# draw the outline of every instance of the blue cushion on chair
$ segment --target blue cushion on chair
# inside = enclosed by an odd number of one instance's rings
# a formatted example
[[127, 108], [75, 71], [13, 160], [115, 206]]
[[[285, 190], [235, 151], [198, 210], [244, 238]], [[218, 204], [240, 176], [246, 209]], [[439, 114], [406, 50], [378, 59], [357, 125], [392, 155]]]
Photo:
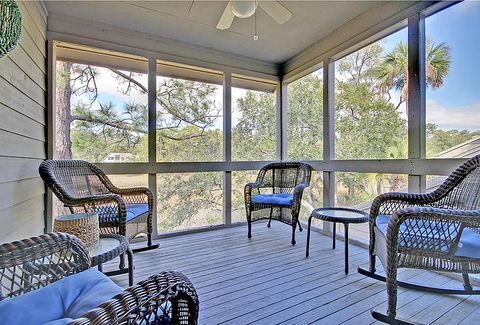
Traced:
[[291, 206], [293, 201], [293, 195], [291, 194], [261, 194], [257, 195], [252, 196], [252, 202], [258, 204], [267, 204], [276, 205], [287, 206]]
[[95, 268], [91, 268], [83, 272], [66, 277], [47, 286], [13, 298], [9, 298], [0, 302], [0, 324], [40, 324], [49, 323], [49, 325], [56, 325], [65, 324], [72, 319], [80, 317], [84, 313], [91, 309], [108, 300], [124, 290]]
[[126, 204], [127, 215], [126, 220], [129, 221], [146, 213], [149, 211], [148, 204]]
[[[480, 258], [480, 234], [470, 229], [465, 228], [460, 238], [459, 244], [455, 255], [464, 257], [473, 258]], [[376, 225], [381, 232], [386, 236], [388, 224], [390, 220], [390, 216], [386, 215], [379, 215], [376, 219]], [[400, 227], [400, 231], [406, 232], [407, 227], [404, 222]], [[450, 246], [446, 245], [443, 247], [446, 252]], [[431, 226], [435, 226], [434, 221], [428, 225]], [[428, 240], [428, 238], [425, 239]]]

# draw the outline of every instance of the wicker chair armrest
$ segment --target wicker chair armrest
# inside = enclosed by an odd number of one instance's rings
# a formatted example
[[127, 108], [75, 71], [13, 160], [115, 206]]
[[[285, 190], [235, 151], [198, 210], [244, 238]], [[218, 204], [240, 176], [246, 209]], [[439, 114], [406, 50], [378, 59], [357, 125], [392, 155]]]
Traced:
[[[87, 312], [85, 314], [69, 323], [69, 325], [118, 324], [150, 324], [149, 320], [155, 325], [164, 315], [172, 318], [169, 320], [176, 324], [196, 324], [199, 310], [198, 297], [194, 288], [190, 281], [180, 273], [174, 272], [164, 272], [154, 275], [129, 288], [98, 307]], [[187, 309], [181, 311], [182, 315], [168, 315], [168, 311], [171, 307], [172, 299], [188, 299], [190, 304]]]
[[250, 188], [250, 189], [259, 188], [263, 188], [270, 187], [272, 186], [267, 186], [263, 183], [253, 182], [246, 184], [245, 189]]
[[149, 188], [142, 187], [138, 187], [134, 188], [131, 188], [117, 189], [118, 191], [114, 193], [121, 195], [127, 204], [132, 203], [147, 203], [151, 202], [152, 207], [153, 205], [153, 195]]
[[258, 192], [260, 188], [264, 188], [268, 187], [266, 186], [262, 183], [252, 182], [247, 184], [246, 183], [244, 190], [245, 201], [248, 202], [250, 202], [252, 194], [252, 190], [257, 189]]
[[[394, 213], [388, 224], [386, 237], [387, 241], [387, 252], [396, 253], [398, 249], [400, 230], [400, 226], [408, 221], [413, 221], [416, 225], [415, 220], [439, 223], [447, 223], [456, 224], [461, 223], [463, 227], [471, 227], [477, 230], [480, 228], [480, 210], [466, 210], [450, 209], [427, 207], [412, 207], [399, 210]], [[438, 233], [445, 237], [452, 236], [449, 232], [444, 229], [449, 227], [439, 227]]]
[[0, 245], [0, 278], [12, 280], [10, 284], [0, 284], [1, 291], [5, 296], [0, 295], [0, 300], [6, 297], [13, 297], [39, 288], [44, 287], [69, 275], [83, 271], [90, 267], [90, 259], [88, 250], [84, 244], [76, 237], [72, 235], [64, 233], [49, 233], [38, 236]]
[[144, 187], [123, 188], [120, 188], [113, 186], [113, 188], [111, 188], [112, 193], [123, 195], [140, 195], [144, 194], [145, 195], [151, 195], [151, 191], [148, 188]]
[[371, 206], [370, 215], [370, 225], [374, 226], [376, 217], [381, 214], [392, 214], [396, 211], [408, 207], [425, 205], [433, 202], [434, 200], [430, 194], [417, 194], [403, 193], [392, 192], [388, 193], [385, 193], [378, 196], [374, 199]]
[[118, 204], [121, 208], [125, 209], [125, 201], [123, 197], [121, 195], [117, 194], [99, 194], [101, 195], [97, 195], [86, 197], [76, 198], [72, 198], [68, 200], [67, 204], [73, 206], [80, 206], [88, 204], [103, 203], [107, 203], [114, 202]]
[[300, 204], [302, 197], [304, 189], [308, 187], [309, 186], [303, 183], [295, 186], [293, 190], [293, 203], [296, 204]]

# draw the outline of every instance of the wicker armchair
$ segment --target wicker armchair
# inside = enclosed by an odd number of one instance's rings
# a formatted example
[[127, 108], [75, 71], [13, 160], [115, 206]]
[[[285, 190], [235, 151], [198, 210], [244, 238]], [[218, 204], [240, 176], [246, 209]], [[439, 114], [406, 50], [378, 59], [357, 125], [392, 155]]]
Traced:
[[[401, 323], [396, 317], [397, 289], [398, 285], [413, 289], [423, 290], [436, 293], [463, 294], [480, 294], [480, 290], [474, 290], [470, 283], [469, 274], [480, 274], [480, 155], [468, 160], [451, 174], [440, 187], [431, 193], [423, 194], [387, 193], [379, 196], [373, 201], [370, 214], [370, 270], [359, 268], [359, 273], [387, 282], [388, 304], [387, 316], [373, 310], [372, 314], [377, 320], [393, 323]], [[404, 267], [446, 272], [462, 273], [465, 288], [441, 288], [407, 282], [397, 281], [397, 269]], [[376, 273], [375, 260], [378, 255], [386, 272], [386, 278]]]
[[46, 160], [39, 166], [39, 172], [43, 180], [58, 198], [72, 213], [83, 212], [98, 212], [101, 233], [112, 233], [124, 235], [131, 239], [140, 234], [147, 234], [147, 247], [133, 250], [134, 253], [140, 251], [157, 248], [158, 245], [152, 245], [152, 225], [153, 197], [151, 191], [146, 188], [133, 188], [121, 189], [114, 186], [102, 170], [89, 162], [78, 160]]
[[245, 187], [244, 194], [246, 209], [246, 215], [248, 226], [248, 238], [252, 238], [251, 231], [251, 223], [258, 220], [269, 219], [268, 227], [270, 227], [272, 218], [292, 226], [292, 235], [291, 244], [295, 246], [295, 232], [297, 223], [301, 232], [302, 228], [298, 219], [301, 206], [301, 201], [304, 189], [309, 186], [311, 175], [311, 168], [308, 164], [297, 162], [279, 162], [269, 164], [265, 166], [260, 170], [255, 183], [248, 183]]
[[[197, 324], [199, 307], [197, 294], [190, 281], [182, 273], [168, 271], [154, 275], [129, 288], [69, 323], [78, 325], [95, 324], [160, 324], [164, 323], [183, 324]], [[90, 266], [90, 260], [87, 249], [82, 242], [72, 235], [61, 233], [51, 233], [37, 237], [0, 245], [0, 302], [49, 285], [65, 277], [87, 270]]]

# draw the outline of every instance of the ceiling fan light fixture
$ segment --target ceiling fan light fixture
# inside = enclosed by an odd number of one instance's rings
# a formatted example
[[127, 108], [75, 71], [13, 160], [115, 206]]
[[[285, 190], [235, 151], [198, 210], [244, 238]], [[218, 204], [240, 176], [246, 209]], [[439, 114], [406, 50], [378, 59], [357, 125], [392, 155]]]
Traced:
[[257, 6], [257, 1], [255, 0], [241, 1], [237, 0], [231, 2], [231, 9], [233, 13], [236, 17], [242, 18], [246, 18], [250, 17], [255, 13]]

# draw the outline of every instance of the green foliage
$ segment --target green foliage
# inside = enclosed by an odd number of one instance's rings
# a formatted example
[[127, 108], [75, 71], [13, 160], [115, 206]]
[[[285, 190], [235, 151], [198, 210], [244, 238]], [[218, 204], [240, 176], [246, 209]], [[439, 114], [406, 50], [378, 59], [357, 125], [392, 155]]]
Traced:
[[288, 87], [288, 125], [287, 129], [288, 147], [288, 155], [290, 160], [319, 160], [323, 159], [323, 87], [322, 76], [317, 72], [308, 75], [292, 83]]
[[[377, 44], [372, 44], [344, 58], [339, 61], [337, 73], [335, 111], [335, 151], [337, 159], [371, 159], [406, 158], [406, 152], [402, 150], [406, 146], [407, 124], [396, 108], [383, 93], [377, 75], [377, 70], [381, 62], [382, 48]], [[356, 173], [337, 173], [336, 178], [339, 185], [345, 187], [346, 191], [339, 191], [337, 198], [338, 204], [350, 206], [369, 199], [372, 195], [368, 193], [366, 184], [370, 181], [366, 174]]]
[[232, 131], [232, 160], [276, 160], [276, 112], [275, 105], [276, 99], [275, 95], [271, 94], [251, 91], [247, 91], [244, 97], [237, 100], [237, 109], [240, 114], [239, 121]]
[[[383, 92], [387, 92], [393, 89], [400, 91], [402, 95], [401, 102], [406, 100], [408, 92], [408, 44], [402, 40], [396, 45], [392, 51], [386, 54], [383, 59], [373, 71], [375, 76], [379, 82], [380, 88]], [[426, 82], [428, 86], [434, 89], [442, 86], [444, 79], [449, 72], [451, 60], [451, 51], [449, 46], [445, 43], [436, 44], [427, 39], [426, 43], [425, 66]]]
[[158, 219], [159, 231], [166, 231], [181, 228], [190, 228], [192, 224], [195, 226], [206, 225], [214, 223], [218, 224], [222, 222], [222, 211], [220, 203], [222, 202], [222, 182], [223, 177], [221, 172], [177, 174], [162, 174], [158, 176], [158, 208], [159, 214]]

